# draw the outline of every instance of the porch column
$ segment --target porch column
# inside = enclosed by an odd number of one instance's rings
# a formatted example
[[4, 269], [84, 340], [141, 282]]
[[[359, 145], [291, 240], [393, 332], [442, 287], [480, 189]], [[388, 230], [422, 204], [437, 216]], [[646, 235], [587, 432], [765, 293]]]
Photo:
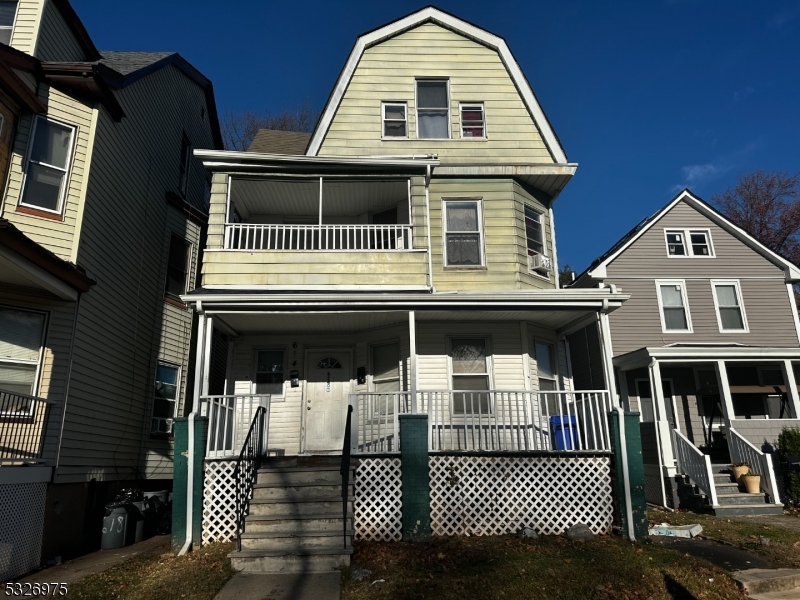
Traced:
[[204, 343], [202, 369], [201, 395], [204, 396], [208, 395], [209, 391], [209, 381], [210, 371], [211, 351], [214, 327], [213, 324], [213, 317], [207, 315], [206, 320], [206, 327]]
[[200, 404], [200, 397], [202, 396], [203, 374], [205, 362], [204, 358], [205, 354], [206, 320], [206, 315], [201, 311], [198, 316], [197, 343], [195, 358], [195, 367], [192, 412], [199, 414], [202, 408]]
[[724, 360], [719, 360], [715, 362], [715, 367], [722, 404], [723, 417], [726, 428], [731, 427], [731, 420], [734, 418], [735, 414], [732, 402], [732, 398]]
[[797, 389], [796, 380], [791, 360], [784, 360], [782, 363], [782, 368], [787, 391], [788, 398], [793, 410], [793, 418], [800, 418], [800, 396]]
[[418, 414], [417, 397], [417, 362], [415, 322], [415, 311], [409, 311], [408, 315], [409, 321], [409, 389], [411, 397], [411, 414]]
[[612, 346], [608, 314], [601, 311], [598, 315], [599, 332], [602, 345], [604, 369], [606, 376], [606, 380], [610, 397], [616, 406], [620, 406], [619, 396], [617, 393], [614, 369], [613, 366], [613, 350]]
[[676, 474], [675, 460], [672, 443], [672, 435], [667, 414], [659, 363], [657, 360], [653, 360], [649, 368], [650, 376], [651, 394], [654, 401], [656, 411], [656, 426], [665, 475], [671, 477]]
[[[626, 412], [632, 412], [630, 401], [627, 378], [627, 373], [624, 371], [622, 371], [618, 374], [619, 376], [620, 397], [622, 405]], [[641, 410], [639, 410], [639, 419], [641, 422]]]

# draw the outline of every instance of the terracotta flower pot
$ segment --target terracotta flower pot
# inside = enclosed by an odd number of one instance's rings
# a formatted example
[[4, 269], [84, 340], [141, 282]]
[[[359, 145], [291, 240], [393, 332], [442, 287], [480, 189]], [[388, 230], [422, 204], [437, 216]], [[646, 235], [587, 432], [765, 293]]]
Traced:
[[732, 468], [734, 480], [737, 483], [741, 483], [741, 479], [743, 475], [749, 472], [749, 466], [733, 466]]
[[744, 476], [742, 478], [745, 488], [745, 492], [753, 494], [760, 493], [760, 481], [761, 477], [758, 475], [750, 475]]

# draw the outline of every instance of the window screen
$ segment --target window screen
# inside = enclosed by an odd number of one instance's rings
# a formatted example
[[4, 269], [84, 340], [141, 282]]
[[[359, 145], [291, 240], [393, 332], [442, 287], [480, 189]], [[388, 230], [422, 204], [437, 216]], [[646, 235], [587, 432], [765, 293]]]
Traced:
[[683, 296], [683, 286], [680, 284], [661, 284], [660, 289], [664, 326], [665, 330], [673, 331], [686, 331], [689, 329]]
[[424, 139], [449, 138], [449, 113], [448, 88], [447, 81], [417, 81], [417, 103], [418, 137]]
[[449, 201], [444, 203], [446, 215], [445, 219], [446, 233], [446, 257], [447, 265], [456, 266], [478, 266], [482, 265], [481, 254], [481, 240], [479, 207], [477, 201], [465, 202], [455, 202]]

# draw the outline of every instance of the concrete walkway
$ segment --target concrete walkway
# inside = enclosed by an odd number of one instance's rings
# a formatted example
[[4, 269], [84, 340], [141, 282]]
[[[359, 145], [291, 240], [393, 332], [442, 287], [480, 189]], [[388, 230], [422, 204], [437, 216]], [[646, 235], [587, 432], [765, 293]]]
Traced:
[[100, 550], [84, 556], [33, 573], [17, 581], [21, 583], [27, 582], [34, 583], [48, 583], [55, 582], [71, 584], [88, 575], [106, 570], [134, 556], [142, 554], [161, 554], [170, 551], [171, 535], [164, 535], [153, 537], [139, 543], [118, 549]]
[[233, 576], [216, 596], [214, 600], [339, 600], [340, 596], [341, 574], [337, 571], [323, 574], [265, 574], [240, 572]]

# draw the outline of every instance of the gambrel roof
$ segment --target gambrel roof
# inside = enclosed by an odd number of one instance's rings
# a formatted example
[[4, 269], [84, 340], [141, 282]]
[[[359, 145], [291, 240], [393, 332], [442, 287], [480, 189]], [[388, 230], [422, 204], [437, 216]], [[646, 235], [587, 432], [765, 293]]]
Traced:
[[567, 157], [556, 135], [520, 67], [503, 38], [489, 32], [432, 6], [428, 6], [414, 13], [360, 36], [357, 40], [330, 96], [312, 137], [306, 153], [311, 156], [317, 155], [347, 89], [359, 62], [366, 49], [425, 23], [432, 22], [496, 51], [499, 55], [529, 112], [540, 131], [543, 139], [555, 163], [563, 164], [567, 162]]
[[607, 266], [634, 243], [652, 227], [667, 213], [680, 202], [684, 202], [693, 208], [747, 246], [777, 266], [784, 270], [786, 281], [794, 283], [800, 281], [800, 268], [789, 260], [768, 248], [754, 237], [739, 227], [718, 211], [687, 189], [683, 189], [676, 197], [654, 214], [643, 220], [621, 238], [604, 253], [593, 261], [589, 267], [576, 278], [574, 285], [583, 280], [584, 285], [587, 279], [596, 280], [604, 280], [607, 276]]

